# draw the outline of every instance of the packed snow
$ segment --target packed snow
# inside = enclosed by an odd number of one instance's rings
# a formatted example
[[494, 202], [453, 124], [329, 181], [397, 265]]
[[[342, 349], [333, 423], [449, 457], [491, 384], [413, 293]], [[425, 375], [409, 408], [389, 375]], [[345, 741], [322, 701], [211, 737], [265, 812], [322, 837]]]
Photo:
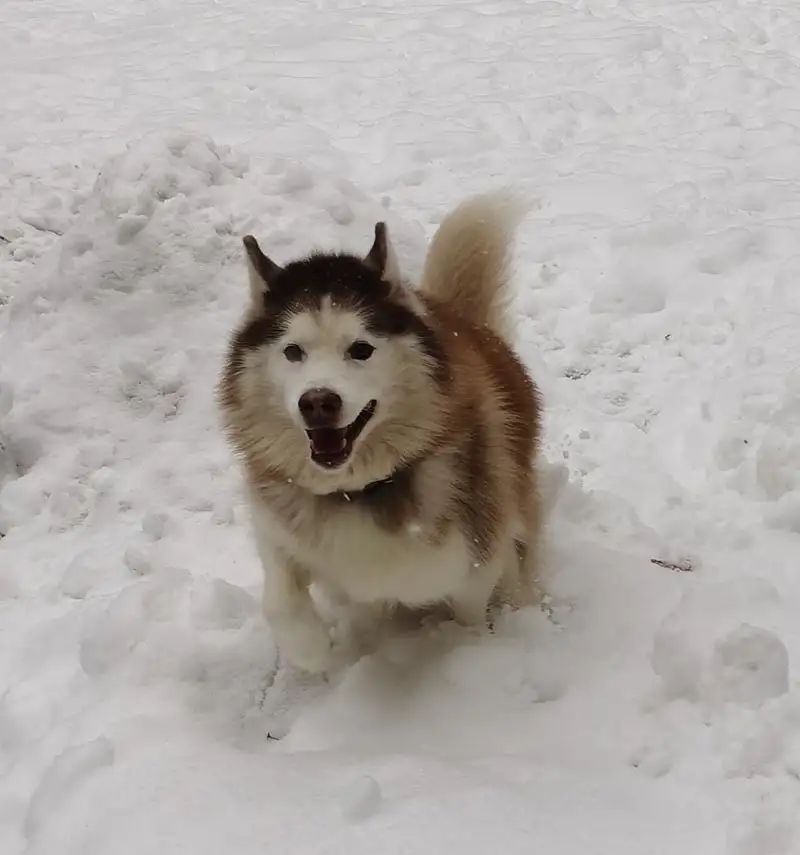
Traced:
[[[800, 647], [800, 6], [787, 0], [404, 0], [111, 0], [5, 0], [0, 7], [0, 852], [4, 855], [166, 855], [528, 853], [568, 855], [781, 855], [800, 851], [800, 690], [793, 671]], [[220, 433], [213, 395], [226, 338], [247, 300], [241, 236], [251, 231], [279, 263], [314, 247], [367, 251], [376, 219], [387, 219], [406, 273], [414, 277], [442, 214], [469, 193], [508, 184], [538, 202], [520, 230], [516, 254], [517, 345], [547, 398], [542, 468], [549, 521], [546, 561], [547, 607], [505, 615], [491, 635], [442, 624], [396, 638], [329, 681], [282, 669], [260, 611], [260, 571], [241, 495], [241, 476]]]

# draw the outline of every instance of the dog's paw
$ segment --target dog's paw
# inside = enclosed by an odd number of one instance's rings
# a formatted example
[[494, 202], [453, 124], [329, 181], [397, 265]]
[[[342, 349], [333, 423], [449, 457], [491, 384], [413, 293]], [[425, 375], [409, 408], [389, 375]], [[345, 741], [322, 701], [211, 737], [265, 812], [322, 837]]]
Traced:
[[322, 622], [286, 628], [276, 633], [276, 640], [282, 656], [287, 662], [296, 668], [314, 675], [328, 673], [336, 667], [338, 659], [330, 631]]

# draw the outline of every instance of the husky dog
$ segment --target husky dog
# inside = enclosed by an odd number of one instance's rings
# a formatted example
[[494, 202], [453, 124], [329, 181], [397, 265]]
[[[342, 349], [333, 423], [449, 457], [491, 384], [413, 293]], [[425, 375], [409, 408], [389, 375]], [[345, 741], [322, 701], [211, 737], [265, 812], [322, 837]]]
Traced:
[[489, 606], [508, 604], [514, 607], [534, 603], [539, 514], [535, 461], [541, 421], [539, 392], [508, 343], [506, 298], [510, 244], [525, 210], [513, 197], [489, 193], [463, 202], [443, 220], [429, 247], [419, 289], [404, 282], [384, 222], [375, 225], [373, 245], [365, 257], [342, 253], [315, 253], [281, 267], [263, 254], [253, 235], [243, 239], [249, 269], [250, 303], [244, 320], [232, 337], [219, 386], [219, 401], [228, 438], [243, 462], [257, 545], [265, 576], [263, 608], [282, 656], [301, 670], [326, 673], [339, 661], [330, 630], [309, 590], [312, 583], [367, 617], [395, 606], [446, 606], [459, 624], [486, 626]]

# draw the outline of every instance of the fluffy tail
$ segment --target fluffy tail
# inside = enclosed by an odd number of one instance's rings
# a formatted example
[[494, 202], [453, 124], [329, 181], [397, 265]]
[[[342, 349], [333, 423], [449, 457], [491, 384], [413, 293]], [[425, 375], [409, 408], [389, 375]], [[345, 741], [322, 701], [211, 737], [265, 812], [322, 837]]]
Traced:
[[507, 190], [470, 197], [445, 217], [434, 236], [426, 256], [421, 282], [422, 289], [436, 298], [449, 303], [472, 323], [481, 326], [487, 325], [502, 337], [509, 337], [508, 311], [509, 297], [508, 278], [512, 244], [516, 228], [531, 207], [520, 198]]

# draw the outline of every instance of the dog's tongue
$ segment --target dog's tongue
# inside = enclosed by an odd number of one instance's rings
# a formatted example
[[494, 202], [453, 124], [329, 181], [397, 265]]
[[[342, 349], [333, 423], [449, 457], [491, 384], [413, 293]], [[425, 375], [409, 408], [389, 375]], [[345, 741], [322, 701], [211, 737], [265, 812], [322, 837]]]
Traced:
[[346, 431], [334, 428], [319, 428], [308, 432], [312, 450], [314, 453], [324, 455], [337, 454], [345, 450], [346, 444]]

